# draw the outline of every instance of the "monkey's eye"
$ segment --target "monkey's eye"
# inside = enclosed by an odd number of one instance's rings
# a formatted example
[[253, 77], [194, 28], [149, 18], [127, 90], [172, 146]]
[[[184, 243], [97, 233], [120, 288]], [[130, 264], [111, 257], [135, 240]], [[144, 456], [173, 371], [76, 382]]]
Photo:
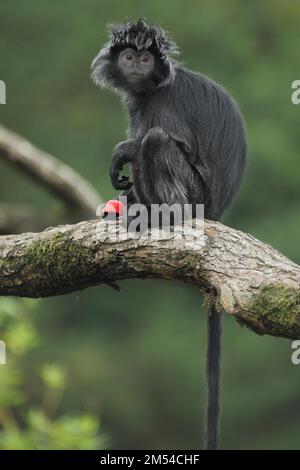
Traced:
[[129, 54], [127, 54], [126, 57], [127, 60], [130, 61], [132, 60], [132, 56]]
[[143, 56], [141, 60], [143, 61], [141, 62], [145, 62], [145, 63], [149, 61], [149, 57], [145, 56]]

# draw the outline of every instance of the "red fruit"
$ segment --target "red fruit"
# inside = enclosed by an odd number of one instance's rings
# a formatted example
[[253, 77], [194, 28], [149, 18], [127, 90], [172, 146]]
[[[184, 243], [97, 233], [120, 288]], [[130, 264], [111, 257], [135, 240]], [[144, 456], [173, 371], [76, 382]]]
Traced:
[[105, 216], [109, 215], [110, 214], [116, 214], [117, 216], [121, 216], [123, 212], [123, 206], [124, 206], [122, 202], [118, 200], [108, 200], [102, 210], [102, 215]]

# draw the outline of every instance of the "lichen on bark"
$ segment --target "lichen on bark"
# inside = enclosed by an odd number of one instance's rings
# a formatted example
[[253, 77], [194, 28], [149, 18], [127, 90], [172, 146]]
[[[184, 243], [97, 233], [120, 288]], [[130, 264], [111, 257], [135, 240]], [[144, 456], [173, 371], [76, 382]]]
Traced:
[[54, 237], [33, 241], [29, 246], [23, 257], [24, 269], [28, 266], [30, 272], [38, 273], [41, 283], [43, 278], [48, 279], [50, 277], [53, 283], [52, 288], [59, 287], [61, 283], [71, 286], [79, 280], [84, 279], [89, 271], [89, 262], [92, 262], [94, 254], [92, 249], [83, 245], [72, 238], [71, 232], [66, 231], [57, 233]]
[[300, 291], [294, 288], [277, 284], [270, 284], [262, 287], [253, 297], [249, 310], [254, 314], [258, 321], [266, 331], [266, 333], [276, 336], [283, 336], [294, 339], [300, 338]]

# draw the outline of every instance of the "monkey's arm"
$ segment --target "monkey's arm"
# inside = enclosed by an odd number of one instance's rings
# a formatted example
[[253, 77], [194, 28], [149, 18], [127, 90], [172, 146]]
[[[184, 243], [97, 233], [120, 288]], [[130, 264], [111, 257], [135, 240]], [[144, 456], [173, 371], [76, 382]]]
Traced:
[[110, 168], [110, 175], [112, 184], [115, 189], [129, 189], [133, 183], [129, 181], [128, 177], [123, 176], [122, 179], [119, 179], [119, 173], [122, 171], [123, 167], [126, 163], [133, 162], [137, 159], [140, 147], [140, 143], [136, 140], [128, 140], [119, 143], [113, 150], [112, 160]]

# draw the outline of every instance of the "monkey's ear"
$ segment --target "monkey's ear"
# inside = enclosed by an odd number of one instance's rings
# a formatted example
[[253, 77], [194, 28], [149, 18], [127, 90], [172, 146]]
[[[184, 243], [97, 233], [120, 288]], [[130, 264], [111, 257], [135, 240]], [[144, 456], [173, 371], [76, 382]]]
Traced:
[[192, 155], [192, 148], [190, 144], [183, 138], [180, 137], [176, 134], [172, 132], [169, 132], [169, 134], [181, 151], [188, 157]]

